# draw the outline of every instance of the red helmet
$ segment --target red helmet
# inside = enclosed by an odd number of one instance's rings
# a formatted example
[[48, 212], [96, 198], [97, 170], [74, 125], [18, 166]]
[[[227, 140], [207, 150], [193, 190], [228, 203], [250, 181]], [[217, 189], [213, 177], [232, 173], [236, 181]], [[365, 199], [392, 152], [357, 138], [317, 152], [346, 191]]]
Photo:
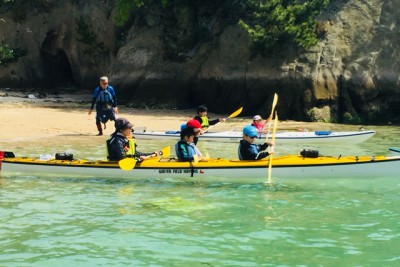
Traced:
[[187, 127], [195, 128], [199, 128], [199, 129], [203, 130], [201, 125], [199, 121], [195, 119], [192, 119], [188, 121], [186, 125], [187, 125]]

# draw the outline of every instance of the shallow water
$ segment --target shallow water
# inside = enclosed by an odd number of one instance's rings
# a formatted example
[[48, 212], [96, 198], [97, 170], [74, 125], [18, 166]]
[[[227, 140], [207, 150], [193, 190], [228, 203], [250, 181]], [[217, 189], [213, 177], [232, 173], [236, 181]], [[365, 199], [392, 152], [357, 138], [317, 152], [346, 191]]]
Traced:
[[[0, 241], [1, 247], [0, 266], [343, 266], [400, 266], [400, 179], [336, 179], [292, 181], [283, 183], [277, 182], [268, 187], [262, 184], [199, 183], [164, 181], [153, 179], [145, 181], [131, 181], [112, 179], [78, 179], [66, 177], [50, 178], [27, 176], [3, 176], [0, 180]], [[1, 147], [21, 155], [35, 156], [67, 151], [73, 153], [75, 157], [99, 159], [105, 154], [104, 137], [72, 136], [61, 136], [52, 140], [38, 139], [18, 142], [0, 141]], [[399, 146], [399, 127], [374, 127], [378, 133], [366, 142], [358, 145], [312, 147], [327, 155], [356, 155], [388, 154], [388, 147]], [[210, 143], [198, 143], [202, 151], [208, 151], [213, 157], [236, 157], [237, 144], [220, 144]], [[139, 150], [152, 151], [171, 144], [164, 141], [139, 141]], [[278, 154], [297, 154], [303, 148], [299, 147], [276, 147]]]

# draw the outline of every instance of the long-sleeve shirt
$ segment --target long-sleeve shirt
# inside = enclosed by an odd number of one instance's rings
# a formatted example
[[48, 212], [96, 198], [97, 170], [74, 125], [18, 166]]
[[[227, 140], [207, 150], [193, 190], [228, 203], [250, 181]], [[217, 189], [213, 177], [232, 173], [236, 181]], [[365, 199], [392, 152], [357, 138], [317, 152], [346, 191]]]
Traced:
[[140, 159], [140, 156], [149, 156], [154, 154], [154, 152], [147, 153], [141, 152], [136, 150], [136, 142], [135, 145], [135, 151], [134, 155], [127, 155], [125, 148], [129, 145], [129, 143], [128, 139], [118, 132], [111, 135], [111, 137], [108, 141], [107, 139], [108, 158], [110, 160], [120, 160], [129, 156], [134, 158], [138, 160]]
[[262, 151], [265, 150], [268, 146], [267, 142], [261, 145], [253, 144], [252, 144], [248, 142], [245, 140], [240, 140], [240, 142], [238, 150], [239, 159], [242, 160], [256, 160], [264, 158], [268, 156], [270, 154], [266, 151]]
[[93, 110], [94, 106], [98, 100], [99, 95], [101, 91], [102, 90], [108, 90], [108, 91], [111, 95], [113, 100], [112, 107], [117, 107], [117, 101], [115, 91], [113, 87], [109, 85], [108, 85], [106, 89], [102, 89], [100, 85], [94, 89], [92, 101], [91, 106], [91, 110]]

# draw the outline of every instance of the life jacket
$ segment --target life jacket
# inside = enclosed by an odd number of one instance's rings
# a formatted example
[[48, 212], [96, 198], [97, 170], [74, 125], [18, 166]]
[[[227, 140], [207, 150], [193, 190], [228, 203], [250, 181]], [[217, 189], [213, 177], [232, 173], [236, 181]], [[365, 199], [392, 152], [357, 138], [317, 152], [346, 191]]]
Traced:
[[106, 110], [111, 108], [114, 102], [113, 100], [113, 96], [111, 94], [108, 90], [109, 89], [100, 89], [100, 91], [99, 93], [96, 101], [97, 103], [101, 108], [101, 109]]
[[[128, 157], [133, 157], [136, 151], [136, 147], [135, 140], [134, 138], [128, 139], [124, 138], [126, 143], [126, 140], [128, 140], [128, 142], [125, 147], [129, 148], [127, 149], [129, 150], [125, 151], [125, 156]], [[116, 135], [121, 135], [118, 137], [113, 134], [111, 138], [106, 141], [106, 149], [107, 157], [109, 160], [110, 156], [109, 151], [108, 149], [111, 143], [114, 142], [115, 139], [119, 139], [123, 136], [119, 133]]]
[[208, 118], [207, 116], [201, 116], [200, 119], [201, 117], [202, 121], [201, 125], [203, 129], [204, 130], [205, 130], [209, 127], [209, 123]]
[[257, 123], [253, 122], [251, 125], [257, 128], [257, 131], [262, 132], [264, 129], [264, 123], [260, 122], [262, 123]]
[[128, 151], [126, 151], [126, 156], [133, 156], [135, 153], [136, 143], [135, 145], [135, 140], [134, 138], [130, 138], [129, 140], [128, 138]]
[[[175, 144], [175, 151], [177, 156], [179, 160], [185, 160], [185, 158], [190, 158], [196, 155], [196, 151], [194, 145], [187, 143], [183, 141], [180, 141]], [[187, 155], [183, 155], [179, 150], [178, 148], [181, 144], [185, 144], [184, 145], [186, 149]]]

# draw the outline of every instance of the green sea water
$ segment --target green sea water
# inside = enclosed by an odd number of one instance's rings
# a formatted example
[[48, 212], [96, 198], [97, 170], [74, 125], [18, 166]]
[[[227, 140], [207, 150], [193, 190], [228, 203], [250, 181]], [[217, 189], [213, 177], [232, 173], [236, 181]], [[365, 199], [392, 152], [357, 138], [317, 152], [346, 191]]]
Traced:
[[[255, 184], [174, 182], [154, 178], [138, 181], [62, 177], [50, 178], [34, 176], [0, 176], [0, 266], [231, 266], [400, 266], [400, 179], [371, 179], [355, 178], [350, 175], [342, 179], [319, 179], [293, 180], [283, 183], [276, 179], [273, 185]], [[51, 140], [46, 139], [24, 140], [0, 140], [0, 148], [25, 156], [36, 156], [66, 151], [74, 154], [76, 158], [100, 159], [104, 157], [106, 137], [78, 136], [60, 136]], [[360, 145], [339, 144], [313, 147], [325, 155], [389, 155], [388, 147], [400, 147], [399, 127], [394, 126], [374, 127], [378, 134]], [[199, 142], [200, 150], [209, 152], [212, 157], [236, 157], [237, 145]], [[139, 141], [139, 151], [151, 151], [173, 143], [166, 141], [144, 141]], [[296, 146], [276, 147], [277, 155], [298, 154], [303, 145]], [[339, 130], [351, 130], [343, 126]]]

